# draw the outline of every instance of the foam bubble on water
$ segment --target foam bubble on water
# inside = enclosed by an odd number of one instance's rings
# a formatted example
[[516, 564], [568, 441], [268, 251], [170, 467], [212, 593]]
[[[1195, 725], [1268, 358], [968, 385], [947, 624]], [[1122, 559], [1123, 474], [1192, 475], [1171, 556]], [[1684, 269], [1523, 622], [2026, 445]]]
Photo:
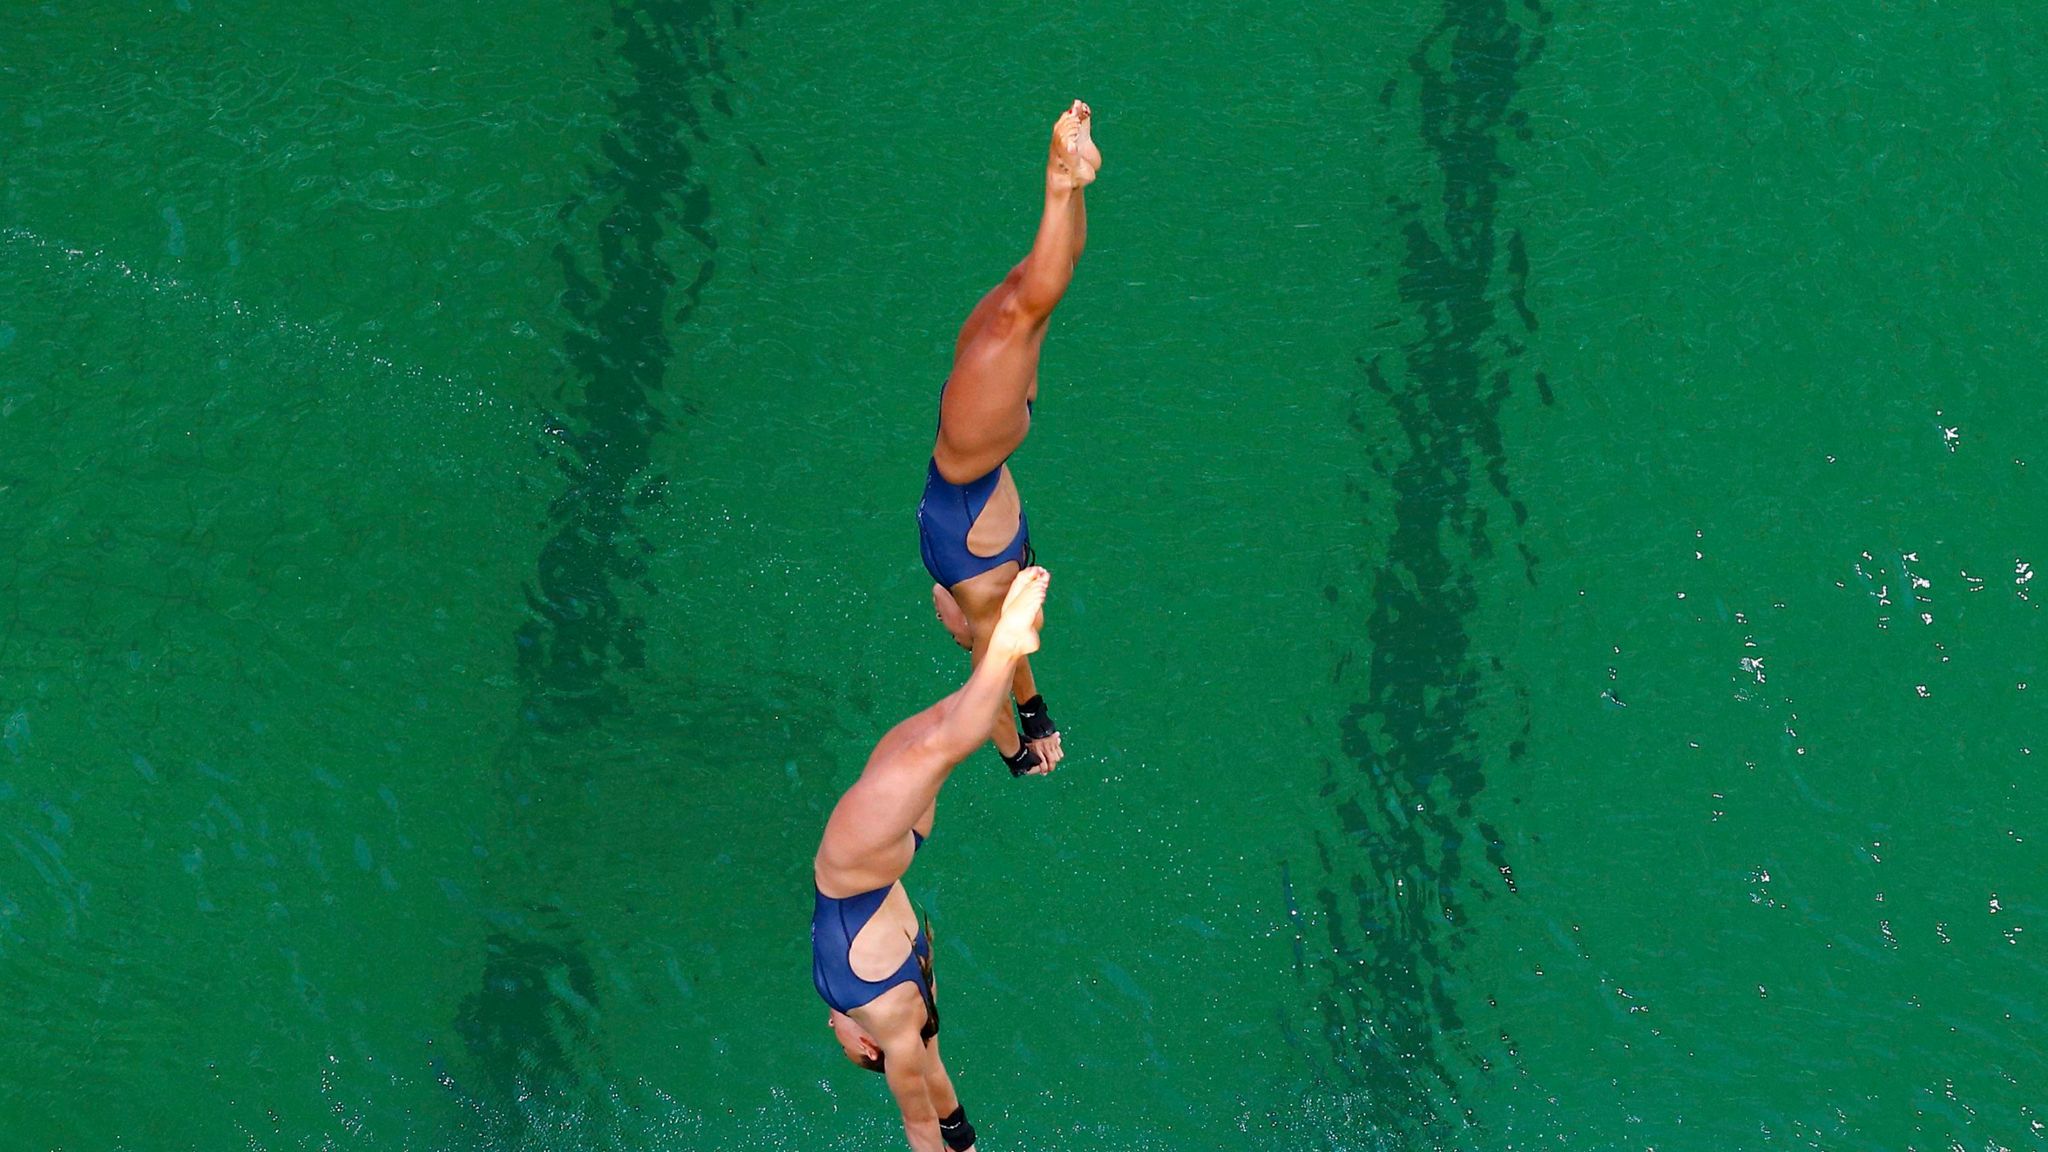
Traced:
[[[56, 241], [25, 228], [12, 226], [0, 230], [0, 241], [41, 254], [46, 270], [118, 280], [161, 299], [173, 301], [208, 313], [218, 321], [240, 322], [286, 336], [318, 352], [353, 367], [368, 367], [386, 373], [439, 386], [439, 394], [470, 409], [502, 407], [503, 403], [474, 384], [399, 361], [355, 342], [344, 340], [313, 326], [238, 299], [217, 300], [179, 278], [149, 273], [103, 250], [78, 247]], [[183, 228], [172, 208], [164, 209], [164, 218], [173, 230], [172, 238], [177, 249], [183, 248]]]
[[1940, 409], [1935, 410], [1936, 426], [1940, 431], [1944, 445], [1950, 453], [1956, 452], [1961, 440], [1959, 426], [1947, 426], [1944, 421], [1944, 412]]

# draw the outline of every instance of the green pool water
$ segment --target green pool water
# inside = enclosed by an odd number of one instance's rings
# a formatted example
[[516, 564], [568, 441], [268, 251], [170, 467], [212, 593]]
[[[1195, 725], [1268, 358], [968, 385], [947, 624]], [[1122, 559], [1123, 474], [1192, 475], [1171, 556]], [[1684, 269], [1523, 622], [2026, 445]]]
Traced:
[[1077, 95], [1099, 115], [1089, 251], [1048, 341], [1034, 433], [1013, 463], [1054, 588], [1039, 671], [1071, 755], [1053, 778], [1014, 782], [986, 752], [957, 773], [908, 885], [933, 915], [948, 1063], [990, 1152], [1006, 1149], [2015, 1149], [2048, 1147], [2048, 717], [2044, 353], [2048, 17], [2033, 3], [942, 4], [676, 2], [308, 5], [50, 2], [0, 17], [0, 1146], [10, 1149], [875, 1149], [902, 1143], [883, 1085], [840, 1058], [808, 979], [809, 861], [825, 814], [886, 727], [957, 685], [965, 662], [931, 620], [912, 516], [956, 324], [1030, 240], [1048, 124]]

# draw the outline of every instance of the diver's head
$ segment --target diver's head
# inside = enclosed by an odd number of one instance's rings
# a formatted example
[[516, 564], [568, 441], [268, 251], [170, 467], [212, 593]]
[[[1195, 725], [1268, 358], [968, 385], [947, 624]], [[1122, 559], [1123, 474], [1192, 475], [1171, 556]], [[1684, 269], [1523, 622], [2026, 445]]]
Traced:
[[973, 635], [971, 626], [964, 612], [948, 590], [935, 582], [932, 589], [936, 617], [957, 645], [970, 653], [973, 649]]
[[884, 1072], [884, 1059], [882, 1051], [872, 1036], [849, 1016], [834, 1009], [829, 1012], [828, 1023], [849, 1060], [862, 1068], [876, 1072]]

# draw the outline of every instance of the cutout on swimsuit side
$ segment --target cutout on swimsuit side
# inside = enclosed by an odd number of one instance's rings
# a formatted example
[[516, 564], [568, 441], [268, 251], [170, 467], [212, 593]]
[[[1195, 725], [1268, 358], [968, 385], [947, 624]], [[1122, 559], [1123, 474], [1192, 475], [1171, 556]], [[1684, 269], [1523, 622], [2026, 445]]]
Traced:
[[1021, 513], [1021, 498], [1009, 469], [1005, 465], [1000, 468], [996, 485], [970, 527], [965, 540], [967, 549], [972, 555], [986, 559], [1002, 555], [1017, 537]]

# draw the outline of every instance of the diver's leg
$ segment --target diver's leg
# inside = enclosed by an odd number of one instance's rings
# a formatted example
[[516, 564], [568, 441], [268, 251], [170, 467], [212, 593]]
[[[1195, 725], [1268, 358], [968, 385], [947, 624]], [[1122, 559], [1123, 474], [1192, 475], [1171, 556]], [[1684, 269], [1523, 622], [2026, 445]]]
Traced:
[[1092, 114], [1087, 105], [1077, 99], [1055, 124], [1048, 159], [1045, 207], [1031, 253], [1024, 259], [1014, 298], [1016, 310], [1026, 318], [1041, 322], [1050, 315], [1071, 282], [1073, 270], [1085, 244], [1084, 188], [1095, 179], [1102, 157], [1092, 141]]
[[[958, 645], [972, 654], [974, 650], [974, 629], [958, 602], [949, 591], [940, 585], [934, 584], [932, 591], [937, 618]], [[1027, 659], [1018, 660], [1010, 694], [1015, 701], [1028, 702], [1039, 694], [1033, 672]], [[1039, 739], [1026, 741], [1046, 765], [1056, 765], [1063, 757], [1059, 732]]]
[[[1012, 560], [953, 586], [951, 595], [966, 617], [971, 639], [970, 651], [973, 664], [979, 666], [999, 615], [1003, 598], [1019, 570], [1019, 565]], [[994, 717], [990, 736], [1000, 755], [1013, 758], [1022, 747], [1011, 704], [1006, 694]]]
[[[1048, 237], [1051, 213], [1063, 198], [1070, 217], [1065, 281], [1054, 286], [1052, 301], [1043, 308], [1048, 315], [1070, 281], [1072, 269], [1085, 249], [1087, 221], [1083, 187], [1092, 180], [1101, 163], [1101, 154], [1092, 140], [1092, 114], [1085, 104], [1077, 100], [1056, 124], [1053, 154], [1048, 166], [1048, 190], [1046, 206], [1033, 252], [1011, 269], [1004, 280], [981, 297], [957, 333], [954, 357], [956, 363], [986, 325], [1024, 281], [1025, 275]], [[1069, 167], [1061, 167], [1060, 133], [1068, 124], [1073, 117], [1071, 134], [1077, 146]], [[1047, 252], [1037, 271], [1057, 270], [1060, 266], [1054, 253]], [[1073, 195], [1061, 196], [1055, 186], [1056, 181]]]
[[[978, 664], [1000, 613], [1003, 600], [1018, 569], [1016, 562], [1009, 562], [954, 586], [950, 594], [965, 615], [972, 642], [972, 659]], [[1014, 758], [1023, 745], [1010, 699], [1006, 698], [998, 709], [989, 737], [1001, 755]], [[1026, 774], [1041, 774], [1052, 771], [1063, 757], [1058, 736], [1054, 735], [1031, 743], [1032, 751], [1038, 754], [1041, 763]], [[1038, 694], [1035, 678], [1029, 667], [1028, 657], [1017, 661], [1011, 684], [1012, 698], [1026, 702]]]
[[1015, 661], [1037, 650], [1042, 608], [1051, 577], [1042, 568], [1025, 569], [1007, 591], [996, 621], [977, 643], [983, 654], [962, 688], [890, 729], [878, 742], [860, 776], [839, 801], [828, 820], [815, 865], [822, 891], [867, 891], [858, 884], [889, 883], [902, 874], [900, 862], [888, 873], [889, 852], [900, 851], [902, 836], [932, 816], [937, 795], [949, 774], [987, 739], [991, 714], [1007, 708]]
[[958, 484], [989, 473], [1018, 446], [1028, 427], [1027, 401], [1034, 396], [1039, 355], [1048, 319], [1068, 287], [1085, 241], [1086, 223], [1082, 189], [1093, 179], [1101, 158], [1089, 134], [1091, 113], [1077, 100], [1055, 125], [1049, 156], [1044, 209], [1031, 253], [974, 307], [956, 342], [956, 356], [942, 402], [940, 432], [933, 456], [943, 476]]

